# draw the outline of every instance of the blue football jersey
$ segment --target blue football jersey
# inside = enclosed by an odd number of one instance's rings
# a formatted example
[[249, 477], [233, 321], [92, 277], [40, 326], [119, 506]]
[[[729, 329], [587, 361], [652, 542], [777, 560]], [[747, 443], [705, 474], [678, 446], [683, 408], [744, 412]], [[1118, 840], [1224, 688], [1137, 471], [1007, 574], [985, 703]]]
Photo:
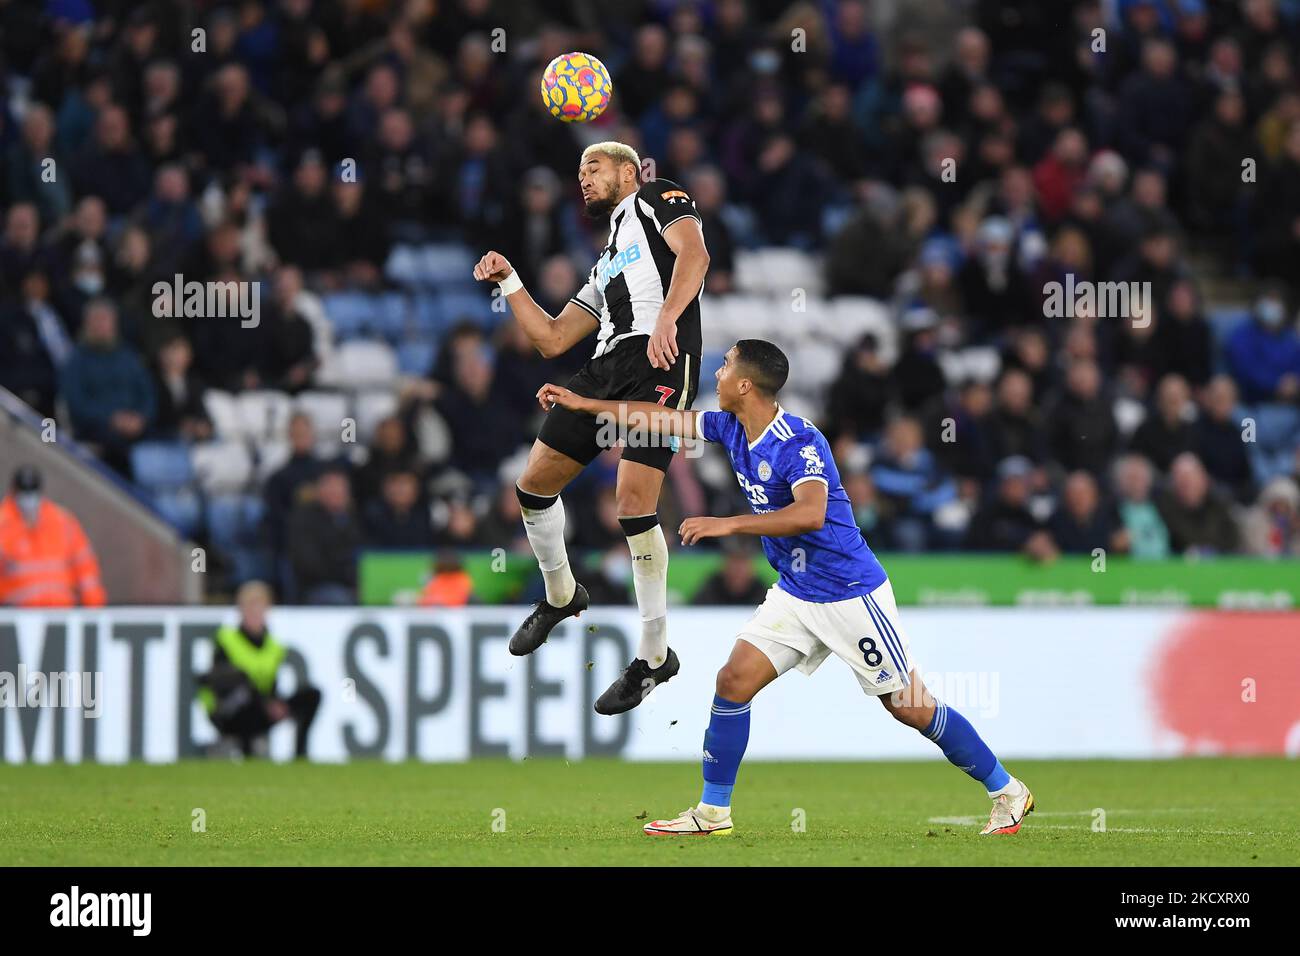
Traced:
[[724, 445], [738, 481], [754, 513], [768, 513], [785, 507], [794, 502], [793, 488], [806, 481], [819, 481], [827, 486], [828, 498], [826, 520], [820, 530], [791, 537], [762, 537], [763, 548], [771, 565], [779, 572], [779, 587], [793, 596], [815, 603], [835, 602], [870, 593], [887, 579], [884, 570], [866, 543], [854, 519], [851, 503], [842, 485], [826, 439], [810, 421], [786, 412], [778, 406], [778, 415], [753, 444], [749, 443], [739, 419], [727, 411], [701, 411], [697, 424], [701, 438]]

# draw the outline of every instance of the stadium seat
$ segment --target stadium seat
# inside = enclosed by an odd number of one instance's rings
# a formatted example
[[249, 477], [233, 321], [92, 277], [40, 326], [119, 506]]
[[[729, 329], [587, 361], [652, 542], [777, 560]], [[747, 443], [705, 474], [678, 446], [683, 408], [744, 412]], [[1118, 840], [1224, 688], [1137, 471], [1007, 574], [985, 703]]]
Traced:
[[204, 506], [205, 520], [210, 540], [213, 545], [223, 550], [232, 550], [250, 542], [256, 535], [264, 508], [262, 500], [253, 494], [223, 493], [209, 497]]
[[307, 391], [298, 395], [295, 404], [296, 410], [304, 411], [312, 420], [316, 432], [318, 448], [322, 453], [330, 455], [336, 454], [341, 442], [344, 419], [348, 418], [348, 399], [340, 393], [323, 391]]
[[393, 247], [384, 268], [384, 275], [391, 281], [405, 286], [415, 285], [421, 281], [422, 273], [422, 257], [418, 247], [399, 243]]
[[393, 349], [382, 341], [358, 341], [346, 342], [338, 347], [328, 362], [323, 364], [317, 375], [318, 383], [325, 386], [356, 389], [392, 384], [397, 376], [397, 357]]
[[390, 342], [395, 343], [401, 340], [409, 328], [409, 308], [407, 297], [399, 293], [391, 292], [373, 298], [374, 330], [380, 336]]
[[747, 268], [757, 270], [757, 275], [752, 279], [755, 290], [765, 291], [774, 297], [788, 300], [793, 289], [802, 289], [807, 296], [820, 296], [824, 290], [821, 264], [816, 257], [803, 250], [772, 247], [767, 247], [751, 252], [738, 252], [737, 257], [737, 283], [742, 289], [747, 287], [740, 282], [741, 262], [747, 263]]
[[829, 310], [832, 317], [831, 326], [836, 332], [838, 341], [846, 345], [856, 342], [865, 334], [869, 332], [877, 336], [882, 359], [891, 364], [898, 359], [899, 337], [887, 305], [870, 297], [844, 296], [829, 300]]
[[186, 537], [195, 537], [201, 525], [201, 501], [194, 485], [195, 473], [188, 448], [181, 442], [142, 442], [133, 447], [131, 453], [132, 472], [135, 480], [164, 521]]
[[237, 586], [251, 579], [265, 579], [269, 577], [270, 560], [262, 545], [261, 524], [265, 506], [258, 496], [249, 494], [222, 494], [208, 499], [203, 510], [210, 545], [226, 557], [230, 567], [229, 573], [231, 586]]
[[464, 321], [471, 321], [485, 328], [491, 327], [497, 321], [491, 309], [492, 301], [485, 295], [477, 292], [469, 293], [452, 290], [445, 290], [439, 293], [441, 311], [451, 326]]
[[217, 437], [225, 439], [236, 439], [243, 436], [243, 422], [241, 412], [235, 396], [228, 392], [215, 389], [207, 389], [203, 395], [204, 406], [212, 423]]
[[446, 324], [445, 316], [443, 312], [440, 298], [435, 294], [428, 292], [419, 292], [413, 298], [410, 319], [413, 333], [424, 336], [432, 336], [442, 332]]
[[150, 496], [153, 505], [161, 517], [181, 535], [187, 538], [193, 538], [197, 536], [202, 523], [202, 508], [200, 496], [195, 489], [188, 487], [155, 493]]
[[358, 442], [369, 445], [378, 423], [396, 412], [399, 406], [398, 396], [392, 390], [375, 390], [360, 393], [356, 397], [354, 417], [357, 423]]
[[256, 440], [287, 435], [289, 419], [292, 413], [292, 401], [288, 395], [282, 392], [270, 390], [258, 390], [238, 393], [235, 400], [242, 426], [238, 437]]
[[427, 375], [433, 364], [436, 354], [436, 345], [431, 341], [407, 341], [400, 344], [397, 349], [398, 370], [402, 375], [421, 376]]
[[431, 244], [423, 247], [421, 259], [421, 274], [425, 282], [439, 285], [472, 279], [472, 273], [475, 263], [474, 255], [460, 245], [450, 244]]
[[179, 489], [192, 484], [196, 477], [187, 446], [180, 442], [140, 442], [131, 449], [132, 474], [137, 484], [151, 492]]
[[1206, 318], [1213, 334], [1215, 353], [1221, 353], [1226, 344], [1228, 339], [1238, 326], [1251, 318], [1251, 311], [1249, 306], [1222, 306], [1208, 310]]
[[241, 441], [215, 441], [196, 445], [192, 454], [194, 470], [201, 488], [208, 495], [239, 492], [247, 488], [254, 474], [254, 464], [247, 444]]
[[323, 297], [322, 301], [327, 315], [334, 329], [336, 340], [342, 342], [369, 334], [373, 328], [373, 304], [370, 297], [362, 293], [348, 291], [329, 294]]
[[1256, 480], [1262, 484], [1277, 476], [1291, 474], [1295, 464], [1296, 449], [1300, 447], [1300, 412], [1293, 407], [1276, 403], [1261, 403], [1245, 412], [1256, 421], [1256, 439], [1247, 446]]
[[814, 339], [806, 339], [790, 357], [792, 368], [797, 369], [798, 384], [807, 391], [818, 394], [832, 383], [838, 375], [842, 364], [842, 353], [835, 347]]
[[259, 486], [263, 485], [270, 476], [284, 466], [291, 456], [291, 448], [287, 440], [268, 440], [256, 443], [255, 448], [255, 457], [256, 481]]

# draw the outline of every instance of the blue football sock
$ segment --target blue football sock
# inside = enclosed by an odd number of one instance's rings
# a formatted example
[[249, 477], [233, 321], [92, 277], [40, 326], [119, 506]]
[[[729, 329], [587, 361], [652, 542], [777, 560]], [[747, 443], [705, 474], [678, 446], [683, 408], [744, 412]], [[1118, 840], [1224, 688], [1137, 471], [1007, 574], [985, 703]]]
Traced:
[[703, 767], [704, 786], [701, 802], [712, 806], [729, 807], [739, 767], [747, 745], [750, 728], [750, 702], [736, 703], [715, 695], [710, 722], [704, 738]]
[[968, 720], [957, 711], [936, 700], [935, 713], [930, 723], [922, 733], [939, 746], [948, 760], [973, 778], [980, 781], [990, 793], [1001, 789], [1009, 782], [1010, 776], [990, 749], [980, 737]]

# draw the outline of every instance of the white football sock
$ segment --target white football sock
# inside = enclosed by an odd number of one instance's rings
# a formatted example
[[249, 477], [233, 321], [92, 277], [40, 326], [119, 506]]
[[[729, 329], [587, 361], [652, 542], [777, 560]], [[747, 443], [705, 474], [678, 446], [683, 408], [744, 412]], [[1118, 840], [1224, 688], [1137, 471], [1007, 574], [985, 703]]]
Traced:
[[527, 537], [536, 557], [544, 578], [547, 602], [554, 607], [563, 607], [571, 601], [575, 593], [576, 583], [570, 568], [564, 539], [565, 523], [565, 511], [558, 495], [550, 506], [540, 510], [520, 505]]
[[700, 802], [697, 806], [697, 812], [711, 822], [720, 822], [730, 815], [730, 807], [721, 807]]
[[627, 536], [632, 562], [634, 588], [642, 622], [642, 632], [637, 657], [647, 661], [652, 668], [660, 667], [665, 661], [668, 647], [666, 622], [668, 550], [662, 528], [657, 522], [652, 528]]

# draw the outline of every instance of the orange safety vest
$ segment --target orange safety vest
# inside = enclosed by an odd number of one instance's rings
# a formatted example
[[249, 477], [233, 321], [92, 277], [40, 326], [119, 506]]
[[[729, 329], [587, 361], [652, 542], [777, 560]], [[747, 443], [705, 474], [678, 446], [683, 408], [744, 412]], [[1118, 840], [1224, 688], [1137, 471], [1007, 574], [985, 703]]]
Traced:
[[16, 607], [48, 607], [103, 606], [106, 600], [97, 559], [77, 519], [69, 512], [47, 499], [42, 500], [35, 526], [27, 526], [12, 494], [0, 502], [0, 605]]
[[468, 604], [472, 591], [472, 579], [467, 572], [461, 570], [435, 573], [422, 590], [418, 602], [420, 606], [435, 606], [454, 607]]

